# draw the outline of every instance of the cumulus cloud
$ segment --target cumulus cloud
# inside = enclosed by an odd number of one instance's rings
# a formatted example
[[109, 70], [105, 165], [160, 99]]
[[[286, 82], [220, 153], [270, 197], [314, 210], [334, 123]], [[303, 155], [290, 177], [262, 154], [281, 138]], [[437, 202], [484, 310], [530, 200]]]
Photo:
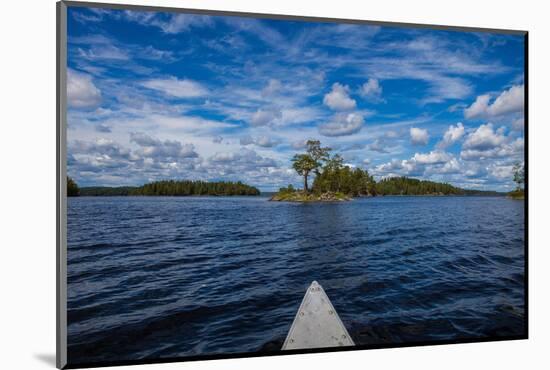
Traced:
[[382, 101], [382, 88], [377, 79], [371, 78], [361, 86], [360, 91], [360, 95], [367, 100], [374, 102], [378, 102]]
[[[277, 167], [276, 161], [270, 158], [260, 156], [253, 150], [244, 148], [237, 152], [218, 152], [209, 158], [207, 167], [226, 173], [234, 172], [237, 173], [247, 171], [253, 171], [260, 168], [273, 167]], [[219, 166], [224, 166], [223, 168]]]
[[413, 159], [409, 159], [401, 160], [394, 159], [387, 163], [382, 164], [375, 167], [373, 173], [384, 176], [395, 176], [402, 175], [417, 176], [421, 175], [424, 171], [424, 167], [420, 165]]
[[519, 159], [523, 155], [524, 149], [524, 138], [518, 138], [510, 142], [503, 143], [502, 145], [490, 148], [484, 149], [463, 149], [460, 154], [461, 158], [468, 161], [477, 160], [483, 160], [493, 158], [515, 158]]
[[142, 132], [134, 132], [130, 134], [130, 141], [138, 145], [141, 149], [140, 154], [145, 157], [156, 158], [171, 159], [176, 160], [184, 158], [194, 158], [198, 157], [193, 144], [182, 144], [181, 142], [174, 140], [167, 140], [163, 141], [152, 137]]
[[101, 102], [101, 92], [94, 84], [90, 75], [79, 72], [69, 68], [67, 71], [67, 98], [69, 107], [78, 108], [93, 108], [98, 106]]
[[439, 150], [435, 150], [427, 153], [416, 153], [412, 158], [401, 160], [393, 159], [392, 161], [379, 165], [374, 168], [374, 173], [383, 176], [421, 176], [435, 174], [454, 174], [459, 173], [462, 169], [462, 165], [452, 154]]
[[490, 165], [488, 168], [488, 172], [492, 177], [503, 180], [504, 179], [509, 179], [513, 178], [513, 169], [514, 165], [512, 164], [505, 165], [501, 164], [495, 164], [497, 163]]
[[364, 122], [362, 115], [358, 113], [339, 113], [334, 116], [330, 122], [320, 125], [318, 129], [321, 135], [333, 137], [338, 136], [345, 136], [354, 134], [358, 132], [362, 129]]
[[507, 140], [504, 134], [504, 128], [502, 127], [495, 131], [492, 123], [486, 123], [488, 124], [483, 124], [476, 129], [475, 131], [468, 135], [463, 145], [463, 149], [485, 150], [494, 148], [502, 144]]
[[179, 79], [174, 77], [163, 79], [153, 79], [142, 82], [141, 85], [147, 88], [161, 92], [169, 96], [180, 98], [194, 98], [203, 96], [207, 94], [207, 89], [203, 87], [200, 83], [187, 79]]
[[451, 160], [452, 156], [446, 152], [440, 151], [432, 151], [428, 153], [416, 153], [413, 158], [417, 163], [422, 164], [442, 164], [447, 162]]
[[524, 152], [524, 142], [523, 138], [518, 138], [513, 140], [505, 135], [505, 128], [501, 127], [495, 130], [491, 122], [480, 126], [473, 132], [468, 135], [462, 147], [461, 158], [465, 160], [476, 160], [492, 158], [517, 156]]
[[427, 129], [424, 129], [413, 127], [411, 128], [410, 129], [410, 133], [411, 143], [414, 145], [427, 145], [429, 140], [429, 135]]
[[524, 84], [519, 85], [515, 85], [504, 91], [491, 103], [492, 96], [488, 94], [481, 95], [477, 97], [473, 104], [464, 110], [464, 116], [469, 119], [478, 118], [496, 117], [511, 113], [522, 112], [524, 109]]
[[437, 147], [442, 149], [450, 146], [459, 140], [463, 137], [465, 133], [465, 129], [462, 123], [460, 121], [456, 126], [450, 125], [447, 130], [444, 134], [443, 138], [437, 145]]
[[267, 136], [262, 136], [255, 138], [255, 139], [254, 143], [259, 146], [262, 147], [268, 148], [273, 147], [279, 144], [279, 141], [271, 138]]
[[92, 154], [97, 155], [103, 155], [108, 156], [112, 158], [125, 159], [131, 159], [131, 153], [129, 149], [124, 148], [116, 142], [110, 139], [103, 138], [99, 138], [94, 141], [89, 141], [75, 140], [71, 142], [69, 146], [70, 152], [77, 155], [80, 154], [84, 154], [88, 155]]
[[277, 109], [258, 109], [252, 116], [250, 123], [251, 125], [256, 127], [259, 126], [264, 126], [272, 124], [276, 120], [282, 118], [282, 112]]
[[93, 141], [89, 141], [75, 140], [68, 143], [68, 150], [70, 154], [68, 157], [68, 169], [72, 171], [96, 174], [119, 170], [124, 171], [138, 161], [139, 157], [135, 156], [129, 149], [123, 147], [115, 141], [104, 138], [99, 138]]
[[240, 144], [244, 146], [253, 144], [261, 147], [268, 148], [274, 147], [278, 145], [281, 141], [270, 138], [272, 137], [267, 136], [263, 135], [265, 136], [260, 136], [254, 138], [250, 136], [245, 136], [240, 138]]
[[345, 111], [354, 109], [356, 107], [356, 103], [354, 99], [350, 98], [349, 93], [349, 87], [345, 85], [338, 83], [334, 83], [332, 86], [332, 90], [324, 96], [323, 103], [333, 110], [340, 111]]
[[442, 174], [457, 174], [461, 172], [462, 170], [462, 166], [460, 162], [455, 158], [453, 157], [441, 167], [437, 167], [430, 169], [433, 173]]

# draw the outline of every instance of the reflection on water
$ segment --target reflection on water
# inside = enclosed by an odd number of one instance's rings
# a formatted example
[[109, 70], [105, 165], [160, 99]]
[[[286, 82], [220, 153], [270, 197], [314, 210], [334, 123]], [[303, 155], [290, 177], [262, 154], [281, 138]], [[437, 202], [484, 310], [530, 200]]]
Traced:
[[524, 214], [523, 203], [502, 198], [460, 197], [394, 197], [358, 199], [346, 203], [300, 204], [269, 202], [264, 197], [244, 198], [93, 197], [69, 199], [68, 230], [68, 281], [69, 363], [125, 360], [279, 349], [307, 287], [313, 279], [321, 283], [357, 344], [401, 343], [415, 341], [465, 339], [524, 334], [524, 275], [523, 252]]

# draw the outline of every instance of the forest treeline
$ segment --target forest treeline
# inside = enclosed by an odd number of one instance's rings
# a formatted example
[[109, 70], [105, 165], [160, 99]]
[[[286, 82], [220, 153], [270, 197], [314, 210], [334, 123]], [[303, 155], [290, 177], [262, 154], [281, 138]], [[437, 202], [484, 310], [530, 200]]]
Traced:
[[78, 188], [78, 186], [70, 177], [68, 180], [68, 190], [70, 185], [74, 189], [76, 186], [77, 191], [68, 191], [68, 195], [73, 196], [77, 195], [84, 196], [187, 196], [196, 195], [227, 196], [242, 195], [250, 196], [259, 195], [260, 191], [256, 188], [239, 182], [217, 182], [191, 181], [185, 180], [181, 181], [171, 180], [151, 182], [138, 187], [86, 187]]
[[377, 195], [496, 195], [503, 195], [505, 194], [492, 191], [470, 190], [463, 189], [449, 184], [404, 177], [390, 177], [382, 180], [376, 183], [375, 187]]

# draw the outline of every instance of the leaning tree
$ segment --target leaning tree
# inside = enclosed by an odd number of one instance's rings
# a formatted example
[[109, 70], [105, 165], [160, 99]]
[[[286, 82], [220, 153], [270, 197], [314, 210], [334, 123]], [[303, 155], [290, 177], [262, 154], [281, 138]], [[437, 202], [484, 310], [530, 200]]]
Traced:
[[294, 170], [300, 175], [304, 177], [304, 191], [308, 193], [308, 177], [313, 172], [318, 175], [319, 169], [322, 165], [322, 162], [329, 159], [329, 154], [331, 149], [327, 147], [323, 148], [318, 140], [308, 140], [306, 144], [307, 148], [306, 153], [295, 155], [292, 160]]

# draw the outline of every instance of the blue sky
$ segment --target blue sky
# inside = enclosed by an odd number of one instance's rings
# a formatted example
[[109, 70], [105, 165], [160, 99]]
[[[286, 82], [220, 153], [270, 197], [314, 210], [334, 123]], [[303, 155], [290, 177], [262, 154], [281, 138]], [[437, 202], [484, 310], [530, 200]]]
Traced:
[[240, 180], [268, 192], [291, 183], [299, 187], [301, 180], [290, 168], [292, 155], [303, 150], [306, 140], [317, 139], [343, 156], [347, 165], [364, 168], [379, 178], [401, 175], [451, 183], [464, 188], [504, 190], [513, 189], [512, 166], [524, 157], [524, 42], [522, 36], [359, 25], [291, 21], [86, 8], [68, 8], [68, 173], [81, 185], [136, 185], [160, 179]]

